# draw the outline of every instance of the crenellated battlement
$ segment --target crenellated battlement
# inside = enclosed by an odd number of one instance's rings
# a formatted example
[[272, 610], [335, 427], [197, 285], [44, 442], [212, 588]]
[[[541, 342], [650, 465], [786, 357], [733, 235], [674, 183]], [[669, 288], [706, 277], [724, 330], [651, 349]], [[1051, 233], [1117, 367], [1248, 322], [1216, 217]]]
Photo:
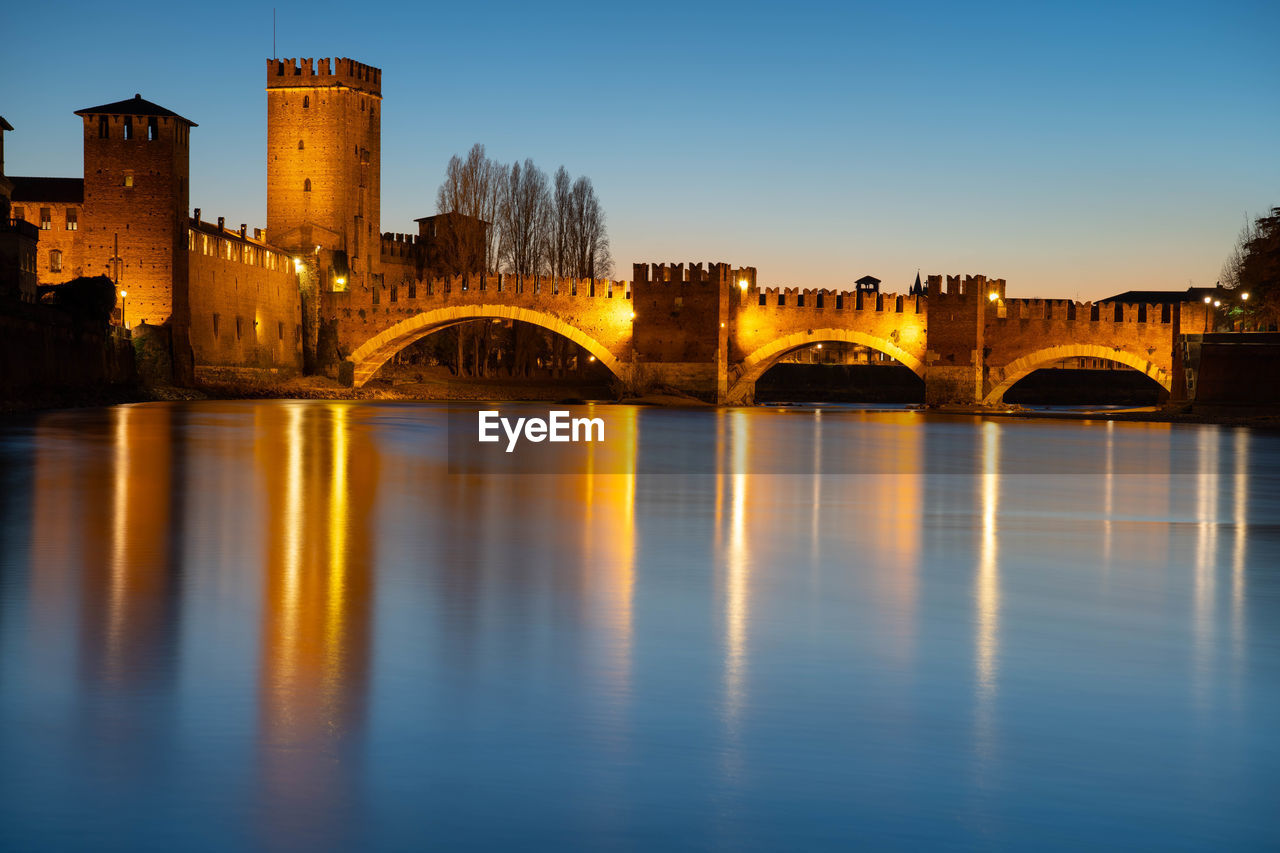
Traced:
[[1029, 320], [1107, 323], [1151, 323], [1168, 325], [1175, 322], [1177, 315], [1175, 306], [1165, 303], [1082, 302], [1059, 299], [1000, 299], [994, 309], [994, 320]]
[[358, 62], [348, 58], [338, 57], [317, 59], [309, 58], [280, 58], [267, 60], [267, 88], [285, 88], [331, 86], [342, 86], [381, 96], [381, 69]]
[[419, 240], [419, 235], [411, 234], [386, 232], [381, 235], [380, 246], [380, 254], [383, 260], [410, 259], [416, 259], [419, 252], [418, 246]]
[[804, 289], [792, 287], [776, 287], [770, 288], [750, 289], [744, 298], [747, 303], [763, 308], [795, 309], [806, 310], [810, 309], [901, 313], [922, 313], [927, 303], [924, 297], [886, 293], [829, 289]]
[[633, 283], [640, 284], [673, 283], [696, 284], [720, 284], [729, 283], [738, 285], [745, 280], [749, 288], [756, 286], [756, 267], [733, 268], [729, 264], [718, 262], [707, 262], [705, 269], [703, 263], [694, 263], [690, 262], [687, 266], [683, 263], [676, 264], [660, 263], [633, 263]]
[[944, 291], [942, 275], [928, 275], [926, 293], [931, 298], [940, 298], [951, 297], [965, 299], [975, 298], [990, 299], [993, 292], [999, 300], [1004, 298], [1006, 293], [1006, 281], [1001, 278], [989, 278], [984, 275], [963, 275], [945, 275], [945, 289]]

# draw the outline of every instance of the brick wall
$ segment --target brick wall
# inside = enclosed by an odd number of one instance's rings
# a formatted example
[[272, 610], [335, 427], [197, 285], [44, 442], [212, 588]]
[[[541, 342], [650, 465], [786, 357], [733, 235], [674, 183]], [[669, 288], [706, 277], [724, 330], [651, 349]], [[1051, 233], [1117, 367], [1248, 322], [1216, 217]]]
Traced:
[[245, 367], [295, 372], [302, 369], [302, 321], [300, 292], [292, 258], [257, 241], [240, 238], [237, 232], [218, 232], [210, 227], [189, 228], [189, 290], [191, 314], [190, 342], [197, 367]]

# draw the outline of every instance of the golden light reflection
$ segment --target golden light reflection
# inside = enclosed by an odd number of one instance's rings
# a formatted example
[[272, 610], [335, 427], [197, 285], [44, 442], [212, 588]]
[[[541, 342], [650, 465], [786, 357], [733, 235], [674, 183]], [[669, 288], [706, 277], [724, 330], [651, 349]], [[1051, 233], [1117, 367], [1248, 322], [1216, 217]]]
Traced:
[[373, 560], [369, 521], [376, 495], [378, 458], [365, 430], [352, 425], [352, 405], [340, 401], [324, 405], [288, 402], [263, 406], [256, 411], [255, 453], [266, 496], [259, 709], [263, 782], [274, 807], [287, 811], [306, 809], [308, 800], [340, 804], [347, 773], [339, 766], [343, 742], [363, 728], [371, 644]]
[[633, 610], [636, 546], [635, 517], [636, 480], [638, 452], [638, 410], [634, 407], [618, 407], [608, 413], [611, 436], [609, 442], [588, 444], [588, 471], [599, 471], [577, 479], [583, 484], [586, 522], [583, 526], [583, 566], [590, 595], [590, 613], [601, 622], [607, 638], [606, 689], [602, 692], [620, 707], [630, 698], [633, 642]]
[[[85, 636], [86, 644], [100, 644], [99, 648], [86, 647], [86, 655], [100, 661], [99, 675], [108, 682], [122, 682], [147, 670], [142, 662], [153, 655], [163, 633], [172, 627], [168, 609], [173, 605], [174, 566], [169, 548], [174, 525], [182, 520], [170, 520], [175, 491], [172, 467], [171, 411], [168, 407], [121, 406], [110, 409], [110, 450], [105, 482], [90, 473], [86, 488], [89, 493], [111, 489], [107, 512], [109, 525], [105, 584], [97, 566], [101, 550], [86, 542], [85, 603], [90, 612], [102, 610], [102, 634], [95, 639], [96, 629]], [[94, 512], [84, 519], [93, 530]]]

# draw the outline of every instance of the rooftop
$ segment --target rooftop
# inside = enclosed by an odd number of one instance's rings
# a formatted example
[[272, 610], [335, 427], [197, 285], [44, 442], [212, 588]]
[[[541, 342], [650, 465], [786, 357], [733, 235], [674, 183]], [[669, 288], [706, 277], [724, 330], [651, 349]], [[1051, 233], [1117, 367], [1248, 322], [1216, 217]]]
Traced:
[[94, 115], [98, 114], [117, 115], [152, 116], [177, 118], [193, 127], [198, 125], [174, 112], [145, 99], [138, 93], [133, 98], [75, 111], [75, 115]]

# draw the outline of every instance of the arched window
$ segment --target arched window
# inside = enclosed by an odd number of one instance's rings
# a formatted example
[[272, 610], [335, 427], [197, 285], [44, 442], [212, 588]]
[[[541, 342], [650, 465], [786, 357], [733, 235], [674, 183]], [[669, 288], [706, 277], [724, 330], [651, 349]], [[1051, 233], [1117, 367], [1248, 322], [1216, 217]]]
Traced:
[[303, 109], [309, 108], [309, 96], [304, 94]]
[[305, 147], [304, 142], [301, 138], [298, 142], [298, 150], [304, 150]]
[[311, 192], [311, 182], [308, 177], [304, 182], [304, 192]]

